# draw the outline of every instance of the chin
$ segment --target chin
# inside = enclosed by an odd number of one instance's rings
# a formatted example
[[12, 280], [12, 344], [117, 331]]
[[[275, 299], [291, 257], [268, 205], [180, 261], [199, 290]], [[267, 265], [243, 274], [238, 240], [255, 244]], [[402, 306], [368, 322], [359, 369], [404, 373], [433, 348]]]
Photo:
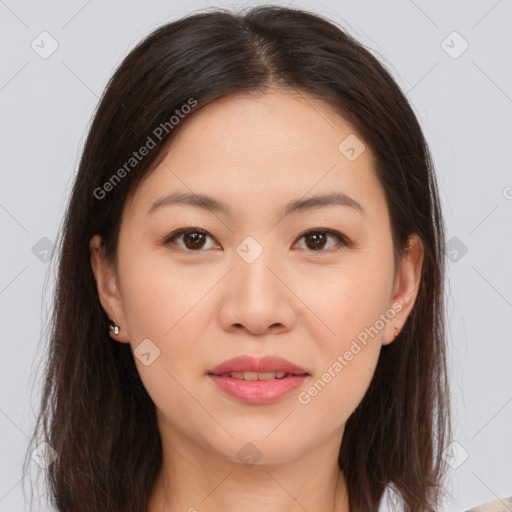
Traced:
[[313, 434], [310, 441], [306, 438], [300, 438], [296, 435], [291, 435], [287, 432], [280, 435], [275, 432], [268, 435], [272, 430], [265, 430], [246, 432], [230, 431], [234, 438], [226, 438], [222, 440], [217, 437], [213, 439], [205, 440], [210, 450], [227, 461], [238, 463], [251, 467], [255, 464], [259, 466], [287, 463], [297, 458], [316, 445]]

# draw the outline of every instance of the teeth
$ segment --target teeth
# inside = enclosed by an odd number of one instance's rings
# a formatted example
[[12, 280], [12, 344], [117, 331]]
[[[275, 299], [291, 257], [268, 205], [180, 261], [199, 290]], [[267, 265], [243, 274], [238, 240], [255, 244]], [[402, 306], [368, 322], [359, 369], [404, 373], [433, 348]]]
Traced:
[[257, 375], [258, 380], [271, 380], [276, 378], [276, 372], [263, 372], [254, 375]]
[[240, 380], [253, 381], [259, 380], [261, 381], [266, 380], [281, 379], [288, 375], [285, 371], [271, 372], [247, 372], [233, 372], [225, 373], [220, 376], [224, 377], [228, 377]]

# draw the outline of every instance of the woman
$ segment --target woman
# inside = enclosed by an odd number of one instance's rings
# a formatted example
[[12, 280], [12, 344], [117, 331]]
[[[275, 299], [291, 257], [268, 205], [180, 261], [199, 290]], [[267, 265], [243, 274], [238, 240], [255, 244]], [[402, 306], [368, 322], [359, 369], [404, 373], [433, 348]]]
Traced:
[[34, 442], [40, 432], [55, 454], [46, 474], [57, 511], [229, 511], [233, 510], [375, 512], [388, 492], [396, 500], [395, 510], [436, 511], [443, 496], [443, 450], [449, 435], [443, 300], [444, 228], [434, 172], [425, 139], [410, 105], [390, 75], [365, 48], [333, 24], [308, 12], [278, 7], [256, 7], [244, 15], [221, 10], [190, 16], [157, 29], [130, 52], [110, 80], [90, 128], [65, 220], [45, 389]]

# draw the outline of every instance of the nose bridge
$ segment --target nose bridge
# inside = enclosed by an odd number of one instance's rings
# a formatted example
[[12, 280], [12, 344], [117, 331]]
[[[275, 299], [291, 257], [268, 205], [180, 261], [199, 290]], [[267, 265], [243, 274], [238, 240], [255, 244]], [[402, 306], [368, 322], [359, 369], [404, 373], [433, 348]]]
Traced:
[[[222, 318], [226, 328], [242, 326], [253, 333], [262, 333], [271, 326], [276, 326], [287, 329], [294, 323], [295, 314], [291, 305], [289, 292], [287, 288], [276, 275], [283, 273], [278, 269], [282, 268], [277, 259], [277, 251], [268, 246], [269, 237], [264, 242], [260, 237], [261, 242], [254, 237], [246, 237], [236, 248], [233, 255], [232, 272], [225, 291]], [[280, 278], [286, 281], [285, 275]]]
[[254, 300], [261, 300], [266, 298], [267, 303], [272, 301], [274, 289], [279, 283], [275, 276], [269, 268], [278, 267], [276, 251], [272, 250], [268, 236], [265, 240], [260, 235], [259, 240], [252, 236], [248, 236], [236, 247], [233, 264], [236, 277], [237, 287], [237, 295], [246, 296]]

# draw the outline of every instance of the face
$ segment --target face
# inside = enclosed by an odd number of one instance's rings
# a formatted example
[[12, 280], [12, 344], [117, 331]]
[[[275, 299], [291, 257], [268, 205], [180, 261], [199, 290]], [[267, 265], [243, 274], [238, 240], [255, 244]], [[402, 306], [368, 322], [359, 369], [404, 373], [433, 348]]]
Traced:
[[[103, 307], [122, 329], [116, 340], [131, 343], [140, 377], [157, 408], [159, 427], [169, 443], [172, 438], [236, 462], [255, 446], [263, 463], [288, 461], [335, 437], [341, 438], [345, 422], [362, 399], [370, 383], [382, 345], [393, 341], [395, 328], [401, 329], [413, 305], [422, 261], [421, 243], [396, 270], [393, 263], [392, 236], [384, 193], [374, 173], [371, 152], [347, 123], [322, 101], [281, 91], [257, 95], [239, 95], [219, 100], [184, 122], [164, 161], [142, 183], [125, 206], [118, 245], [118, 267], [115, 272], [101, 256], [98, 236], [91, 241], [92, 263]], [[297, 366], [302, 374], [277, 379], [266, 366], [255, 367], [266, 372], [244, 374], [244, 378], [272, 379], [264, 383], [241, 381], [242, 374], [214, 378], [210, 374], [219, 364], [237, 356], [278, 356]], [[169, 200], [170, 194], [204, 194], [216, 201], [193, 205]], [[316, 197], [331, 195], [329, 203]]]

